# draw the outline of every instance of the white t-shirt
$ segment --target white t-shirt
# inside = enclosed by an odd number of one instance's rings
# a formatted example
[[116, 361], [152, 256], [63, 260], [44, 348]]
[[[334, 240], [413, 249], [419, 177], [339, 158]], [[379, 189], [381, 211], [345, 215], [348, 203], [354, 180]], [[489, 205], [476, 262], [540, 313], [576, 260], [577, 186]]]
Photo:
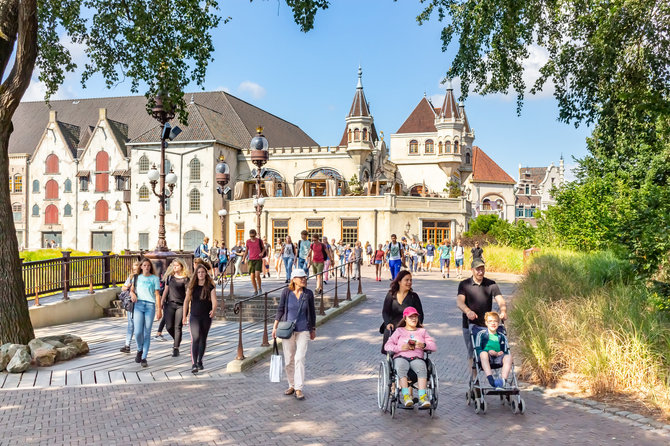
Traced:
[[453, 249], [454, 255], [454, 259], [463, 259], [464, 257], [464, 247], [460, 246], [455, 246]]
[[390, 243], [388, 248], [389, 252], [389, 260], [400, 260], [401, 258], [400, 253], [401, 247], [400, 243]]

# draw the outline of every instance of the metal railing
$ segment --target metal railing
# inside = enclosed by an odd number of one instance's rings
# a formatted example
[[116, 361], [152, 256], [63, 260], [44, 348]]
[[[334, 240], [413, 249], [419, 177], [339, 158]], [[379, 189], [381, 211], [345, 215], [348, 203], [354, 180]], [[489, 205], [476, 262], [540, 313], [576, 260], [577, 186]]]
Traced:
[[[317, 314], [322, 316], [326, 314], [324, 298], [325, 293], [333, 291], [333, 296], [331, 308], [338, 308], [339, 304], [338, 291], [339, 287], [344, 285], [342, 279], [338, 285], [338, 278], [342, 269], [346, 269], [346, 296], [345, 300], [351, 301], [351, 274], [354, 264], [358, 262], [358, 283], [357, 294], [362, 294], [362, 282], [361, 278], [362, 264], [362, 260], [356, 260], [346, 263], [337, 265], [321, 272], [307, 277], [309, 278], [316, 278], [321, 276], [321, 287], [315, 295], [315, 299], [320, 298], [319, 308], [318, 306]], [[243, 308], [244, 304], [259, 297], [259, 295], [255, 295], [250, 297], [239, 300], [234, 304], [234, 314], [238, 315], [239, 324], [238, 333], [237, 360], [245, 359], [243, 347]], [[265, 347], [269, 346], [268, 331], [268, 296], [272, 293], [276, 293], [289, 287], [288, 283], [281, 286], [262, 293], [263, 298], [264, 314], [262, 321], [263, 325], [263, 331], [262, 340], [260, 346]], [[335, 285], [326, 291], [324, 286], [323, 277], [326, 272], [333, 272], [335, 280]]]

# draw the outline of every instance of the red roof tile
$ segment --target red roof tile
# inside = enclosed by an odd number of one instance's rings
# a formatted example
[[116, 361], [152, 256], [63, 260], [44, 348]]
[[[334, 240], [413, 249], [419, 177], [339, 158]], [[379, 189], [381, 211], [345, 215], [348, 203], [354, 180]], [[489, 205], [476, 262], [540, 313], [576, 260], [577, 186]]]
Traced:
[[415, 133], [436, 132], [437, 130], [435, 126], [435, 115], [433, 111], [433, 108], [424, 96], [416, 107], [397, 132], [398, 133]]
[[443, 104], [441, 108], [440, 116], [447, 119], [454, 118], [459, 118], [459, 110], [455, 99], [453, 93], [453, 89], [447, 89]]
[[474, 146], [473, 149], [473, 182], [487, 182], [507, 184], [516, 184], [516, 181], [510, 176], [487, 155], [481, 148]]

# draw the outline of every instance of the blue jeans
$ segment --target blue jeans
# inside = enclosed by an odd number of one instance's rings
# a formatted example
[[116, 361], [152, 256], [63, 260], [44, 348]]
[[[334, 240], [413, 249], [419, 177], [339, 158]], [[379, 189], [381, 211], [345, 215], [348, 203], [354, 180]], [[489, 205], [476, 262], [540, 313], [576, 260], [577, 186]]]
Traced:
[[389, 268], [391, 272], [392, 280], [396, 280], [395, 279], [399, 272], [401, 267], [402, 261], [399, 259], [395, 260], [389, 260]]
[[134, 331], [134, 312], [127, 312], [127, 320], [128, 320], [126, 337], [125, 344], [125, 345], [129, 347], [132, 340], [133, 335]]
[[298, 259], [298, 268], [299, 268], [303, 269], [309, 276], [309, 269], [307, 265], [307, 259], [299, 258]]
[[418, 266], [418, 256], [410, 256], [409, 259], [409, 271], [412, 272], [417, 272]]
[[339, 261], [340, 267], [340, 275], [341, 277], [345, 277], [346, 276], [345, 272], [345, 268], [346, 260], [344, 257], [340, 257]]
[[152, 326], [155, 316], [156, 308], [155, 304], [151, 302], [138, 300], [135, 304], [134, 309], [134, 333], [137, 345], [137, 349], [142, 352], [142, 359], [146, 359], [150, 345]]
[[286, 271], [286, 280], [290, 280], [294, 262], [295, 259], [292, 257], [283, 257], [284, 266]]

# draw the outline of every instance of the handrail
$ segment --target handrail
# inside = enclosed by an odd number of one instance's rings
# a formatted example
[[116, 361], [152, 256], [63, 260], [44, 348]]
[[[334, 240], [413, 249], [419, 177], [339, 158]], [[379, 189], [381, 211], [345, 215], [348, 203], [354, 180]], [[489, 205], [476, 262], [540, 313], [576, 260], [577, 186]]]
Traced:
[[[346, 300], [351, 300], [350, 284], [351, 280], [350, 270], [349, 266], [358, 263], [360, 268], [362, 265], [362, 259], [356, 259], [352, 261], [337, 265], [321, 272], [306, 277], [311, 278], [321, 276], [322, 280], [321, 290], [319, 290], [320, 298], [320, 302], [319, 315], [325, 315], [324, 300], [324, 290], [323, 277], [324, 273], [334, 271], [335, 281], [335, 287], [330, 289], [335, 291], [332, 308], [340, 307], [337, 297], [338, 286], [337, 281], [339, 270], [346, 267], [347, 273], [347, 296]], [[233, 313], [239, 316], [238, 341], [236, 360], [241, 360], [245, 359], [242, 338], [243, 334], [242, 317], [244, 303], [257, 298], [259, 294], [236, 301], [233, 307]], [[263, 327], [263, 335], [261, 347], [265, 347], [269, 346], [267, 325], [268, 319], [268, 294], [287, 288], [290, 284], [283, 284], [285, 285], [263, 292], [264, 308]], [[358, 294], [362, 294], [361, 273], [359, 268], [359, 273]]]

